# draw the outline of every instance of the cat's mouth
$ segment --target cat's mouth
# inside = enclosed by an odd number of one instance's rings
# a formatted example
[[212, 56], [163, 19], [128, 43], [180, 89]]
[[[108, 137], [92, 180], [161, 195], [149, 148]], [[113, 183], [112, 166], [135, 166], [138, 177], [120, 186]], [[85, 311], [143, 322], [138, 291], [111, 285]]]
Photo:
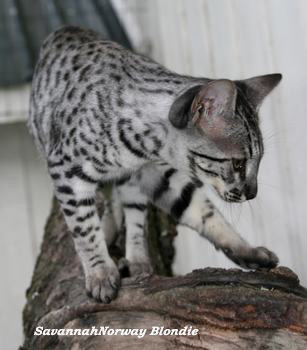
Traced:
[[221, 192], [218, 188], [217, 186], [213, 186], [220, 198], [227, 202], [232, 203], [241, 203], [245, 201], [246, 200], [245, 196], [237, 193], [228, 192], [228, 191]]
[[227, 193], [222, 197], [226, 202], [237, 203], [241, 203], [245, 201], [245, 200], [244, 196], [239, 197], [235, 197], [228, 193]]

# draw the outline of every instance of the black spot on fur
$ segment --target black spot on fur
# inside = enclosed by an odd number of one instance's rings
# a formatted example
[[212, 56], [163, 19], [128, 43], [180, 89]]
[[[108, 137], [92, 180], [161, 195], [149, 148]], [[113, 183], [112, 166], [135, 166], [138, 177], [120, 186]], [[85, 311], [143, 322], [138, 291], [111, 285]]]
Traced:
[[194, 183], [190, 182], [192, 183], [187, 183], [182, 190], [181, 193], [180, 197], [173, 203], [171, 210], [171, 214], [174, 218], [178, 220], [179, 219], [190, 204], [192, 197], [196, 187], [195, 187]]

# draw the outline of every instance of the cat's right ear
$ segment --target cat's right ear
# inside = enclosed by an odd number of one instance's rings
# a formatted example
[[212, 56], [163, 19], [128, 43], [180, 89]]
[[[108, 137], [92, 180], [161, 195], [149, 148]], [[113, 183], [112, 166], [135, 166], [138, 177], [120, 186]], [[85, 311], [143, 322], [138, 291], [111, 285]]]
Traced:
[[177, 98], [171, 107], [169, 114], [169, 119], [173, 126], [177, 128], [182, 129], [188, 126], [188, 124], [195, 126], [201, 131], [205, 131], [209, 128], [222, 128], [221, 121], [226, 125], [229, 120], [232, 116], [234, 111], [236, 98], [236, 88], [233, 82], [225, 79], [222, 80], [215, 80], [205, 85], [194, 86]]

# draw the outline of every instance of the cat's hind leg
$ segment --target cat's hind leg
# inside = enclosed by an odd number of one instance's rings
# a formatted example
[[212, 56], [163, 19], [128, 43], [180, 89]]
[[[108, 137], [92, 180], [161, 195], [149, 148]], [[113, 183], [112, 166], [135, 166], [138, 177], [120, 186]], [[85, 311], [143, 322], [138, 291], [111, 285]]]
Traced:
[[54, 182], [56, 196], [59, 202], [67, 224], [70, 231], [71, 231], [75, 247], [81, 261], [85, 275], [86, 287], [88, 294], [97, 300], [106, 304], [115, 298], [120, 284], [120, 276], [117, 267], [108, 253], [105, 236], [96, 206], [96, 192], [97, 184], [95, 180], [83, 172], [81, 168], [72, 167], [68, 170], [63, 168], [61, 162], [49, 162], [49, 170]]

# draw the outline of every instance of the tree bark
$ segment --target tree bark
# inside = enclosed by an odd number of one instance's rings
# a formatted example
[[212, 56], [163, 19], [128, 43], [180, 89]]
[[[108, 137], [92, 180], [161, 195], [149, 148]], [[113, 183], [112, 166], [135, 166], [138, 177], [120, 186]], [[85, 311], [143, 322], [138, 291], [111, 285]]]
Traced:
[[[97, 303], [86, 296], [82, 269], [57, 203], [55, 202], [46, 227], [41, 252], [36, 264], [23, 315], [25, 341], [22, 349], [71, 349], [75, 350], [116, 349], [210, 349], [218, 350], [231, 349], [276, 349], [307, 350], [307, 290], [300, 286], [297, 276], [289, 269], [282, 267], [269, 271], [244, 272], [238, 269], [225, 270], [209, 268], [195, 271], [185, 276], [171, 277], [171, 263], [173, 255], [172, 241], [176, 233], [174, 224], [165, 216], [152, 208], [148, 221], [150, 249], [155, 271], [168, 276], [156, 275], [137, 280], [125, 277], [117, 299], [106, 305]], [[111, 329], [147, 329], [146, 335], [142, 338], [130, 335], [45, 335], [33, 335], [37, 326], [47, 329], [88, 329], [104, 327]], [[164, 327], [164, 329], [191, 329], [198, 330], [197, 335], [149, 335], [153, 327]], [[123, 254], [122, 244], [116, 243], [111, 250], [114, 258], [119, 259]], [[102, 212], [103, 208], [103, 200], [101, 196], [99, 201]]]

